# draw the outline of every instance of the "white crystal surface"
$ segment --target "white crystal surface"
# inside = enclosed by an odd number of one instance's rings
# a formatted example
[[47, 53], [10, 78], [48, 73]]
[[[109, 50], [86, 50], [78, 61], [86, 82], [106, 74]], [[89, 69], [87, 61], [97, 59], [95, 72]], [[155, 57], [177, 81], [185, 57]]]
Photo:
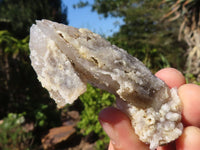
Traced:
[[59, 108], [63, 106], [67, 103], [71, 104], [73, 101], [77, 99], [80, 95], [86, 91], [86, 83], [83, 82], [79, 77], [75, 71], [71, 63], [67, 57], [60, 51], [55, 42], [44, 35], [41, 31], [37, 26], [33, 25], [31, 29], [30, 46], [31, 52], [30, 56], [32, 64], [38, 76], [39, 81], [41, 82], [43, 87], [44, 87], [49, 91], [50, 95], [56, 102]]
[[178, 98], [176, 89], [171, 89], [170, 92], [172, 96], [167, 103], [164, 103], [161, 107], [159, 111], [155, 111], [153, 108], [139, 109], [133, 105], [131, 105], [119, 100], [117, 104], [120, 109], [130, 116], [132, 125], [135, 130], [135, 133], [139, 135], [140, 140], [146, 143], [150, 143], [150, 149], [156, 149], [159, 145], [163, 145], [169, 143], [172, 139], [176, 139], [177, 138], [182, 134], [183, 126], [181, 122], [181, 103], [179, 97]]
[[79, 29], [46, 20], [41, 21], [37, 21], [37, 24], [31, 27], [30, 44], [31, 54], [30, 58], [33, 66], [42, 84], [49, 92], [51, 97], [54, 98], [59, 107], [63, 106], [67, 103], [71, 103], [86, 90], [86, 83], [88, 82], [98, 87], [108, 91], [116, 95], [121, 101], [118, 105], [120, 109], [127, 113], [131, 120], [135, 133], [139, 136], [140, 140], [150, 145], [151, 150], [159, 146], [170, 142], [178, 138], [182, 134], [181, 111], [181, 103], [175, 89], [170, 90], [164, 82], [153, 75], [137, 58], [133, 57], [123, 50], [111, 44], [106, 40], [86, 29]]

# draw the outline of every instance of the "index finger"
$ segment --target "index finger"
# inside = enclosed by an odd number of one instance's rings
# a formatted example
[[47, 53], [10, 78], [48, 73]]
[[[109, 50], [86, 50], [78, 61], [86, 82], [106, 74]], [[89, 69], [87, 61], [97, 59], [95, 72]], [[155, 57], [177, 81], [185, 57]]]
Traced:
[[178, 88], [182, 85], [186, 83], [185, 79], [181, 72], [173, 68], [165, 68], [163, 69], [162, 69], [155, 74], [156, 76], [162, 80], [171, 88], [175, 87]]

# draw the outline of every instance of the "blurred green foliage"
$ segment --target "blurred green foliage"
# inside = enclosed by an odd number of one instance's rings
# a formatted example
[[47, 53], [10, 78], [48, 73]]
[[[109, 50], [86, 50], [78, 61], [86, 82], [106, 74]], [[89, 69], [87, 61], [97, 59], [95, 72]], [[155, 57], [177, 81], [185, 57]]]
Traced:
[[24, 114], [25, 116], [25, 113], [17, 114], [13, 113], [9, 113], [8, 116], [3, 119], [3, 121], [0, 125], [0, 149], [7, 150], [14, 150], [12, 149], [19, 150], [29, 150], [31, 147], [31, 143], [32, 145], [33, 138], [31, 133], [26, 131], [22, 126], [22, 125], [25, 121]]
[[0, 0], [0, 30], [7, 30], [15, 36], [15, 37], [22, 38], [26, 37], [29, 33], [29, 29], [32, 24], [38, 19], [38, 20], [43, 19], [47, 19], [62, 23], [67, 24], [67, 7], [63, 8], [64, 12], [62, 11], [61, 6], [61, 0], [33, 0], [35, 1], [29, 0]]
[[98, 120], [98, 115], [99, 113], [102, 109], [107, 107], [113, 105], [113, 104], [115, 100], [115, 96], [109, 93], [104, 91], [97, 88], [95, 88], [88, 84], [87, 89], [87, 90], [84, 94], [80, 96], [80, 99], [83, 104], [84, 108], [82, 112], [81, 113], [81, 119], [79, 123], [78, 122], [78, 127], [83, 135], [88, 135], [93, 132], [97, 135], [99, 139], [96, 145], [97, 149], [101, 150], [106, 148], [107, 145], [109, 140], [105, 133], [106, 132], [103, 132], [102, 128]]
[[[56, 109], [56, 105], [52, 99], [50, 99], [48, 92], [43, 88], [42, 88], [32, 67], [29, 57], [29, 49], [28, 45], [29, 39], [29, 35], [28, 37], [30, 27], [35, 21], [36, 19], [40, 19], [44, 18], [63, 23], [67, 24], [67, 17], [66, 8], [63, 9], [64, 11], [61, 10], [61, 0], [46, 0], [42, 1], [20, 0], [0, 0], [0, 120], [6, 120], [5, 116], [11, 113], [18, 114], [25, 112], [24, 117], [26, 122], [33, 123], [34, 125], [34, 129], [31, 133], [34, 140], [32, 144], [39, 147], [41, 144], [41, 137], [49, 128], [57, 126], [61, 124], [60, 114], [60, 110]], [[22, 132], [18, 130], [16, 126], [16, 130], [12, 129], [12, 136], [8, 131], [8, 136], [3, 139], [4, 141], [9, 140], [9, 137], [18, 139], [17, 135], [21, 133], [23, 137], [24, 136]], [[16, 144], [14, 139], [8, 143], [1, 142], [1, 149], [6, 149], [8, 144]], [[10, 117], [9, 120], [11, 122], [17, 119]], [[29, 148], [27, 144], [25, 148], [18, 148], [21, 150]], [[11, 128], [15, 125], [10, 124]]]
[[[30, 149], [31, 144], [40, 146], [41, 135], [45, 133], [49, 128], [61, 125], [60, 112], [57, 108], [53, 100], [49, 98], [48, 93], [40, 84], [34, 71], [31, 66], [28, 44], [29, 39], [28, 35], [30, 26], [34, 23], [36, 19], [40, 19], [44, 18], [67, 24], [67, 8], [64, 8], [64, 13], [61, 9], [61, 0], [35, 0], [34, 2], [30, 0], [0, 0], [0, 119], [4, 120], [0, 127], [0, 149], [12, 149], [12, 146], [18, 146], [21, 141], [24, 141], [24, 147], [18, 149]], [[186, 45], [182, 42], [177, 41], [179, 22], [173, 23], [164, 23], [159, 20], [167, 11], [166, 5], [160, 5], [161, 0], [96, 0], [90, 5], [90, 1], [82, 2], [75, 6], [77, 8], [91, 6], [92, 10], [97, 12], [105, 16], [121, 17], [125, 23], [120, 27], [120, 31], [112, 36], [107, 38], [110, 42], [124, 49], [141, 60], [154, 72], [161, 68], [171, 66], [182, 70], [185, 61], [184, 54]], [[77, 126], [83, 135], [88, 135], [92, 132], [96, 134], [98, 138], [96, 144], [96, 148], [101, 150], [106, 148], [109, 139], [103, 131], [98, 121], [98, 113], [104, 108], [113, 105], [115, 100], [114, 96], [106, 92], [88, 85], [88, 91], [80, 97], [83, 107], [81, 114], [81, 119]], [[34, 130], [30, 133], [23, 132], [23, 124], [27, 122], [34, 123]], [[187, 77], [188, 80], [195, 80], [192, 75]], [[34, 140], [33, 143], [30, 143], [31, 136]]]
[[41, 87], [41, 85], [37, 79], [36, 75], [31, 66], [29, 55], [29, 50], [28, 45], [29, 37], [22, 39], [18, 39], [14, 37], [7, 31], [0, 31], [0, 119], [4, 118], [7, 114], [12, 113], [18, 113], [27, 112], [24, 116], [28, 122], [34, 122], [35, 128], [34, 132], [36, 137], [35, 138], [36, 142], [40, 142], [40, 137], [41, 135], [37, 132], [45, 131], [44, 129], [48, 130], [48, 128], [55, 126], [60, 124], [60, 111], [56, 107], [55, 103], [50, 99], [48, 94], [46, 90]]

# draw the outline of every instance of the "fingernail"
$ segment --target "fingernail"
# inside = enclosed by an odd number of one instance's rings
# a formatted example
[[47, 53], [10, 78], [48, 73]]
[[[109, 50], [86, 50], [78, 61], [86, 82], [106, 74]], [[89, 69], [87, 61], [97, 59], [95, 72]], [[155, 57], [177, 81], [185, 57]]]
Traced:
[[101, 121], [100, 122], [101, 124], [105, 132], [106, 132], [110, 139], [110, 141], [113, 145], [115, 147], [119, 147], [119, 139], [118, 135], [116, 131], [115, 132], [113, 128], [109, 123]]

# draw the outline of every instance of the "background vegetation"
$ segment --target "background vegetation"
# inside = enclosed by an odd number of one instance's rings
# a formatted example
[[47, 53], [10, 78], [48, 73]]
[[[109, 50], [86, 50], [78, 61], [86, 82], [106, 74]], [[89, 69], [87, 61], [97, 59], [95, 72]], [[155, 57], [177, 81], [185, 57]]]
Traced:
[[[61, 0], [35, 0], [34, 3], [30, 0], [0, 0], [0, 121], [0, 149], [29, 149], [41, 149], [41, 139], [50, 128], [60, 126], [62, 122], [61, 113], [67, 110], [58, 110], [53, 100], [49, 98], [47, 91], [42, 88], [30, 64], [28, 43], [29, 39], [29, 29], [36, 19], [40, 19], [44, 18], [67, 24], [67, 8], [61, 11]], [[95, 11], [106, 16], [123, 17], [124, 24], [120, 27], [120, 31], [107, 38], [110, 42], [126, 50], [131, 54], [137, 57], [142, 61], [154, 72], [161, 68], [170, 66], [177, 68], [183, 72], [187, 73], [188, 80], [195, 80], [199, 75], [199, 63], [194, 63], [199, 61], [200, 56], [198, 43], [199, 33], [199, 1], [180, 0], [109, 0], [96, 0], [91, 5], [89, 1], [81, 2], [74, 6], [77, 10], [83, 7], [91, 7], [91, 11]], [[105, 149], [108, 139], [102, 130], [98, 121], [98, 114], [100, 110], [113, 104], [114, 100], [114, 96], [101, 90], [92, 87], [88, 84], [88, 91], [80, 97], [79, 104], [82, 109], [76, 108], [80, 111], [81, 119], [77, 126], [79, 132], [84, 136], [95, 133], [97, 142], [96, 149]], [[177, 38], [181, 35], [185, 38]], [[184, 62], [189, 62], [186, 66]], [[181, 41], [183, 39], [187, 42]]]

